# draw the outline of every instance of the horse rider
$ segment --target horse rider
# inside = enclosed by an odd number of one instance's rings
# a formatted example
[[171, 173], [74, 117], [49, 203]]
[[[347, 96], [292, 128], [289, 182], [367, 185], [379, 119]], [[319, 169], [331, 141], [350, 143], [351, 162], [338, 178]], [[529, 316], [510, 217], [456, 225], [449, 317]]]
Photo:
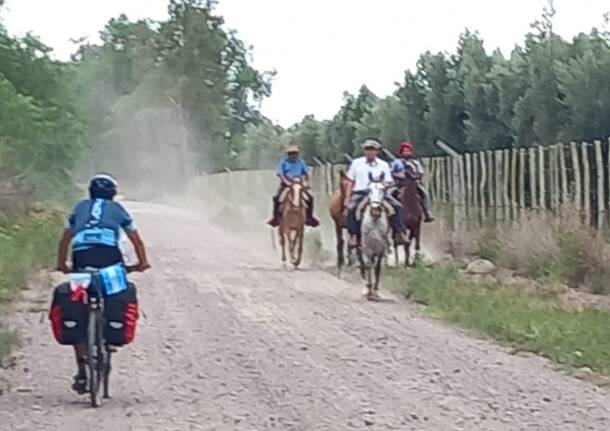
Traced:
[[280, 197], [285, 188], [290, 186], [293, 179], [300, 179], [305, 187], [308, 203], [306, 210], [306, 226], [317, 227], [320, 222], [313, 216], [314, 208], [314, 200], [313, 195], [309, 192], [308, 185], [309, 176], [307, 167], [304, 161], [300, 157], [300, 148], [296, 145], [290, 145], [285, 151], [285, 156], [281, 158], [277, 165], [276, 173], [280, 180], [280, 184], [277, 192], [273, 198], [273, 216], [267, 223], [274, 227], [279, 226], [281, 217], [280, 210]]
[[[354, 159], [351, 164], [346, 177], [349, 179], [344, 205], [348, 209], [347, 222], [348, 231], [350, 235], [350, 245], [354, 246], [358, 246], [360, 231], [360, 227], [357, 218], [357, 208], [360, 202], [367, 196], [369, 183], [370, 179], [369, 174], [374, 178], [379, 178], [383, 173], [384, 181], [389, 187], [392, 183], [392, 179], [390, 165], [385, 161], [377, 157], [382, 146], [377, 139], [367, 139], [362, 145], [364, 156]], [[403, 214], [401, 203], [389, 194], [385, 197], [394, 209], [394, 214], [391, 218], [391, 222], [394, 234], [394, 239], [397, 244], [404, 244], [407, 240], [405, 233]]]
[[404, 177], [405, 179], [407, 166], [412, 166], [414, 172], [416, 173], [417, 189], [420, 196], [420, 200], [424, 215], [424, 222], [429, 223], [435, 220], [430, 214], [430, 200], [428, 191], [426, 190], [421, 181], [425, 171], [421, 162], [414, 157], [415, 149], [413, 145], [409, 142], [402, 142], [400, 145], [398, 150], [400, 157], [393, 161], [391, 168], [392, 175], [398, 184]]

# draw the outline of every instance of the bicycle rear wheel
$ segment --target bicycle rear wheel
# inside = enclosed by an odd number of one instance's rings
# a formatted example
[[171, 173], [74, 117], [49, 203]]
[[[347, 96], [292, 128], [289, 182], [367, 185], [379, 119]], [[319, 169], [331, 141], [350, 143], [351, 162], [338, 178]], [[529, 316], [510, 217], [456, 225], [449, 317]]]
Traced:
[[102, 317], [100, 312], [96, 310], [89, 313], [88, 329], [87, 334], [87, 351], [89, 375], [89, 389], [92, 407], [99, 407], [101, 403], [100, 396], [100, 388], [101, 384], [104, 379], [105, 369], [105, 354], [103, 346], [103, 336]]

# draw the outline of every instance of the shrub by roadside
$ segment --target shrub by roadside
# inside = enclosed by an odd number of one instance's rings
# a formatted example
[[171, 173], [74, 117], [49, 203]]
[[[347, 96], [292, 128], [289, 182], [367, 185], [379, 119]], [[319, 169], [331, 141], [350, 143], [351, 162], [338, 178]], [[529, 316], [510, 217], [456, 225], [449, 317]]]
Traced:
[[433, 316], [512, 346], [519, 350], [531, 352], [547, 357], [557, 363], [574, 368], [587, 368], [610, 376], [610, 339], [607, 335], [607, 330], [610, 326], [610, 314], [597, 310], [588, 309], [577, 312], [567, 311], [562, 306], [559, 293], [551, 289], [525, 289], [507, 285], [495, 279], [483, 279], [476, 281], [469, 279], [454, 267], [425, 268], [420, 266], [406, 272], [394, 270], [387, 272], [385, 285], [401, 292], [416, 302], [427, 305], [427, 311]]
[[478, 257], [492, 261], [497, 265], [514, 271], [519, 275], [537, 280], [548, 279], [566, 284], [572, 288], [578, 288], [598, 294], [610, 294], [610, 246], [602, 234], [581, 224], [577, 214], [565, 209], [561, 217], [530, 212], [525, 214], [521, 220], [508, 224], [489, 225], [479, 229], [474, 229], [464, 232], [451, 232], [445, 231], [440, 239], [446, 251], [456, 260]]
[[[0, 315], [4, 312], [11, 300], [15, 298], [16, 294], [25, 287], [29, 277], [32, 273], [43, 268], [48, 267], [54, 262], [57, 243], [62, 222], [62, 215], [58, 212], [46, 212], [13, 220], [0, 219]], [[0, 360], [8, 354], [15, 339], [15, 334], [4, 328], [0, 321]]]

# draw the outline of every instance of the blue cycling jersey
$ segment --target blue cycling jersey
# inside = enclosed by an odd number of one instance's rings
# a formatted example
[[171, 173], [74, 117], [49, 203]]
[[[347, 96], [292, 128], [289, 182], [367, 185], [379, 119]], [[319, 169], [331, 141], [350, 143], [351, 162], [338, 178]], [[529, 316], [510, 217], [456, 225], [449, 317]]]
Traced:
[[73, 251], [80, 251], [89, 249], [97, 246], [118, 247], [120, 229], [128, 232], [135, 231], [135, 225], [131, 216], [121, 204], [113, 201], [101, 199], [87, 199], [78, 203], [74, 208], [66, 223], [66, 227], [73, 233], [72, 246]]

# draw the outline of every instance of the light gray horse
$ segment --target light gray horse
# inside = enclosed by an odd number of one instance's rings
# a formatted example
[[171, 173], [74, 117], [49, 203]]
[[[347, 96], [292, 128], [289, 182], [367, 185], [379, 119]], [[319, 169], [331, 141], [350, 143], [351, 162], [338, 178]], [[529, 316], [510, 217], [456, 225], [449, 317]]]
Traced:
[[368, 201], [365, 207], [361, 223], [361, 244], [359, 252], [361, 276], [366, 281], [367, 291], [366, 297], [370, 300], [374, 300], [379, 299], [378, 291], [381, 271], [381, 265], [389, 245], [389, 241], [388, 237], [390, 228], [388, 213], [385, 204], [386, 191], [387, 187], [384, 183], [384, 176], [382, 173], [378, 179], [374, 179], [369, 174], [369, 186]]

